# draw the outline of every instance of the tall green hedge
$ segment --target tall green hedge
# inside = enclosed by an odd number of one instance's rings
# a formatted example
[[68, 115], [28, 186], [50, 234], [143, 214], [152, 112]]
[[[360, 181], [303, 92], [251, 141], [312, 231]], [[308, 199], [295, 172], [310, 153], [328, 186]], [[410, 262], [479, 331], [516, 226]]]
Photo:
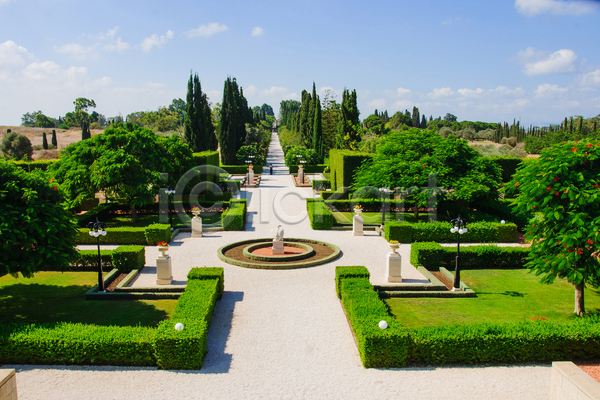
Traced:
[[141, 270], [145, 264], [145, 247], [140, 245], [130, 245], [128, 246], [120, 246], [113, 250], [111, 255], [114, 268], [118, 269], [122, 273], [127, 273], [133, 270]]
[[[146, 227], [110, 227], [105, 229], [108, 234], [99, 237], [101, 244], [123, 244], [156, 245], [157, 242], [164, 241], [170, 241], [171, 235], [170, 226], [167, 224], [153, 224]], [[76, 235], [75, 241], [79, 244], [96, 244], [98, 239], [89, 235], [89, 228], [79, 228]]]
[[346, 150], [340, 150], [335, 149], [330, 150], [329, 159], [331, 185], [333, 192], [343, 187], [350, 187], [354, 182], [353, 178], [357, 168], [361, 166], [363, 162], [372, 160], [372, 154]]
[[159, 242], [163, 241], [168, 242], [171, 240], [171, 228], [169, 224], [154, 224], [147, 226], [144, 232], [147, 243], [151, 245], [155, 245]]
[[225, 231], [236, 231], [243, 230], [245, 225], [247, 207], [247, 203], [245, 199], [233, 199], [230, 203], [229, 209], [222, 213], [221, 222], [222, 220], [222, 226]]
[[488, 158], [496, 163], [501, 169], [502, 173], [502, 182], [506, 183], [512, 180], [512, 176], [515, 174], [516, 170], [521, 164], [523, 161], [523, 159], [515, 157], [503, 156], [494, 156]]
[[[227, 172], [232, 175], [246, 175], [248, 172], [248, 166], [246, 165], [221, 165], [220, 167]], [[253, 170], [255, 174], [262, 174], [264, 166], [262, 165], [253, 165]]]
[[[460, 248], [460, 268], [465, 270], [470, 269], [513, 269], [524, 268], [529, 252], [529, 247], [503, 247], [491, 245], [484, 245], [480, 246], [465, 246]], [[438, 270], [441, 266], [452, 270], [455, 266], [456, 256], [456, 247], [446, 247], [434, 242], [420, 242], [411, 244], [411, 250], [410, 261], [413, 266], [422, 266], [429, 270]]]
[[210, 165], [219, 166], [219, 155], [218, 151], [205, 151], [203, 152], [193, 153], [192, 155], [195, 166]]
[[333, 214], [327, 207], [323, 201], [319, 199], [316, 200], [308, 197], [307, 202], [307, 210], [311, 226], [312, 229], [319, 230], [327, 230], [331, 229], [333, 225], [335, 220]]
[[[385, 226], [385, 236], [386, 240], [396, 240], [401, 243], [424, 242], [433, 242], [454, 243], [457, 239], [457, 234], [449, 232], [453, 225], [449, 222], [410, 223], [406, 222], [388, 222]], [[464, 234], [460, 237], [461, 242], [470, 243], [511, 242], [517, 242], [517, 227], [514, 223], [477, 222], [467, 224], [468, 232]]]

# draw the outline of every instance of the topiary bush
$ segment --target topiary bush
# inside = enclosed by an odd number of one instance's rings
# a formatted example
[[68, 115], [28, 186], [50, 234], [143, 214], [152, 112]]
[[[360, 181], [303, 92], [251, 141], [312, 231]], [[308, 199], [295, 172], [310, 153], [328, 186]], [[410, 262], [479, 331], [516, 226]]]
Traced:
[[169, 224], [153, 224], [146, 227], [144, 232], [147, 243], [151, 245], [155, 245], [156, 243], [164, 241], [169, 243], [171, 239], [171, 228]]
[[328, 230], [332, 228], [335, 220], [332, 212], [330, 211], [322, 200], [316, 200], [308, 197], [307, 202], [307, 210], [311, 226], [312, 229], [319, 230]]
[[225, 231], [236, 231], [243, 230], [245, 225], [246, 203], [244, 199], [244, 201], [236, 200], [231, 200], [229, 209], [222, 213], [222, 226]]
[[141, 270], [145, 264], [145, 246], [132, 245], [130, 246], [120, 246], [114, 250], [111, 255], [114, 268], [118, 269], [122, 273], [127, 273], [133, 270]]
[[[452, 224], [448, 222], [411, 223], [405, 222], [388, 222], [385, 226], [385, 236], [386, 240], [396, 240], [401, 243], [422, 242], [431, 242], [454, 243], [457, 239], [456, 233], [451, 233]], [[517, 242], [517, 228], [515, 224], [511, 223], [507, 223], [503, 224], [494, 222], [476, 222], [467, 224], [468, 232], [461, 236], [461, 242], [470, 243], [509, 242]]]

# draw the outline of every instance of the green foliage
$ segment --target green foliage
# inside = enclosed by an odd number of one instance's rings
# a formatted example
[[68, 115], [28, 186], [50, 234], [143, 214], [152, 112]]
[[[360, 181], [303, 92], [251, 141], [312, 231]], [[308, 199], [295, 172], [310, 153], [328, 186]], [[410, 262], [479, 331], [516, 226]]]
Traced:
[[238, 231], [244, 229], [246, 212], [247, 204], [244, 198], [244, 201], [238, 200], [231, 200], [229, 209], [222, 213], [222, 226], [225, 231]]
[[[370, 283], [368, 277], [354, 278], [348, 270], [353, 267], [346, 267], [345, 276], [340, 277], [341, 285], [341, 300], [357, 342], [359, 354], [364, 368], [401, 367], [405, 365], [408, 353], [409, 337], [405, 328], [388, 314], [387, 308]], [[384, 319], [388, 325], [387, 329], [381, 329], [378, 325]], [[354, 267], [360, 275], [363, 267]]]
[[[146, 227], [109, 227], [104, 230], [107, 232], [107, 236], [99, 236], [100, 244], [136, 244], [143, 245], [147, 244], [145, 233]], [[96, 244], [98, 238], [89, 235], [89, 228], [79, 228], [74, 241], [78, 244]]]
[[327, 230], [331, 229], [333, 225], [335, 220], [332, 212], [330, 211], [322, 200], [317, 200], [309, 198], [307, 200], [307, 209], [310, 222], [312, 229], [319, 230]]
[[510, 182], [517, 169], [521, 166], [523, 160], [521, 158], [513, 157], [489, 157], [494, 162], [500, 167], [502, 176], [502, 182]]
[[[497, 199], [500, 177], [500, 169], [492, 162], [482, 157], [463, 140], [459, 140], [452, 136], [444, 138], [433, 131], [414, 129], [388, 134], [380, 141], [371, 163], [364, 163], [356, 172], [353, 188], [357, 189], [364, 186], [402, 188], [409, 201], [415, 202], [420, 207], [429, 207], [431, 201], [435, 202], [446, 199], [472, 201], [479, 199]], [[331, 161], [333, 171], [334, 157], [332, 152]]]
[[67, 210], [62, 205], [63, 197], [57, 183], [40, 170], [28, 173], [6, 161], [0, 160], [0, 226], [0, 271], [12, 274], [21, 273], [25, 276], [30, 276], [37, 271], [48, 267], [66, 269], [75, 253], [74, 246], [75, 227]]
[[141, 270], [145, 264], [145, 247], [140, 245], [130, 245], [126, 246], [118, 246], [111, 254], [114, 268], [118, 269], [122, 273], [127, 273], [133, 270]]
[[[401, 243], [422, 242], [439, 242], [454, 243], [457, 239], [457, 234], [449, 232], [453, 225], [449, 222], [432, 222], [426, 223], [390, 222], [385, 225], [385, 236], [386, 240], [396, 240]], [[509, 242], [516, 242], [517, 238], [517, 228], [515, 224], [511, 223], [504, 224], [492, 222], [475, 222], [467, 224], [468, 232], [461, 236], [461, 242], [472, 243]]]
[[[551, 283], [557, 277], [563, 277], [575, 285], [588, 284], [598, 287], [600, 283], [600, 263], [595, 256], [600, 249], [600, 159], [600, 142], [590, 141], [561, 143], [543, 151], [540, 157], [526, 164], [515, 175], [512, 184], [519, 189], [519, 195], [512, 205], [523, 214], [540, 213], [540, 218], [529, 222], [525, 237], [532, 242], [530, 256], [527, 266], [543, 277], [543, 282]], [[583, 300], [581, 299], [579, 312], [583, 312]]]
[[[98, 250], [78, 250], [77, 253], [78, 253], [76, 258], [71, 265], [72, 268], [76, 270], [91, 271], [98, 271]], [[110, 271], [114, 268], [113, 264], [112, 255], [113, 250], [107, 250], [101, 249], [101, 263], [103, 271]]]
[[336, 141], [337, 147], [341, 149], [356, 150], [361, 139], [361, 135], [362, 131], [359, 119], [359, 115], [360, 113], [357, 106], [357, 97], [356, 90], [353, 90], [351, 94], [348, 89], [344, 89], [340, 112], [340, 116], [338, 124], [338, 131]]
[[171, 228], [169, 224], [153, 224], [146, 227], [144, 232], [146, 240], [148, 244], [154, 245], [159, 242], [163, 241], [168, 242], [171, 240]]
[[37, 169], [44, 171], [46, 171], [50, 166], [54, 164], [57, 160], [38, 160], [34, 161], [12, 161], [13, 165], [19, 167], [28, 172], [31, 172]]
[[461, 363], [477, 363], [496, 364], [500, 363], [547, 362], [554, 360], [565, 360], [593, 358], [600, 356], [600, 325], [597, 317], [564, 322], [560, 324], [543, 321], [534, 321], [504, 324], [488, 323], [415, 328], [409, 330], [411, 348], [409, 352], [408, 361], [412, 363], [440, 364]]
[[97, 218], [102, 221], [106, 220], [110, 214], [111, 210], [119, 205], [116, 203], [100, 203], [99, 205], [90, 210], [83, 214], [76, 216], [76, 221], [78, 226], [83, 228], [88, 226], [89, 222], [96, 221], [96, 217]]
[[219, 166], [219, 155], [218, 151], [204, 151], [206, 152], [193, 153], [192, 157], [194, 165], [198, 166], [205, 165], [210, 165]]
[[0, 149], [6, 157], [11, 158], [15, 160], [21, 160], [23, 159], [30, 160], [33, 153], [33, 148], [29, 139], [25, 136], [16, 132], [10, 132], [5, 134], [0, 145]]
[[355, 172], [364, 164], [362, 163], [368, 164], [374, 155], [367, 153], [363, 153], [346, 150], [330, 150], [330, 164], [331, 182], [332, 190], [336, 191], [343, 187], [349, 187], [353, 185]]
[[155, 366], [155, 361], [152, 348], [154, 340], [155, 329], [139, 326], [135, 327], [99, 326], [62, 322], [57, 324], [47, 325], [28, 325], [6, 324], [0, 325], [0, 360], [5, 363], [24, 364], [107, 365], [132, 366]]
[[[245, 164], [246, 160], [252, 160], [252, 164], [261, 165], [266, 165], [266, 153], [260, 150], [257, 145], [249, 145], [247, 146], [243, 146], [237, 151], [236, 155], [237, 163], [241, 165]], [[255, 157], [252, 158], [248, 157], [251, 155]]]
[[316, 179], [312, 181], [312, 189], [318, 191], [328, 190], [331, 189], [331, 185], [329, 180], [318, 180]]
[[48, 148], [48, 143], [47, 139], [46, 134], [47, 133], [43, 132], [43, 137], [42, 148], [45, 150], [49, 149]]
[[[528, 247], [502, 247], [491, 245], [485, 245], [481, 246], [469, 246], [461, 247], [460, 254], [460, 270], [477, 269], [511, 269], [524, 268], [529, 251]], [[444, 247], [434, 242], [420, 242], [412, 244], [411, 249], [410, 261], [413, 266], [423, 266], [429, 270], [439, 270], [440, 267], [444, 267], [450, 270], [455, 267], [456, 255], [456, 247]]]
[[252, 113], [247, 106], [247, 101], [239, 89], [235, 78], [228, 77], [225, 82], [224, 87], [219, 120], [218, 140], [221, 153], [221, 162], [227, 165], [232, 165], [236, 163], [236, 153], [243, 143], [246, 135], [245, 122], [252, 123]]
[[190, 78], [188, 82], [188, 88], [186, 108], [186, 115], [184, 133], [185, 138], [191, 149], [195, 152], [209, 151], [216, 150], [218, 145], [208, 100], [206, 94], [202, 93], [201, 86], [198, 74], [190, 74]]
[[[327, 166], [327, 164], [313, 164], [315, 165], [304, 164], [304, 169], [305, 173], [310, 174], [314, 174], [323, 173], [323, 171]], [[292, 174], [297, 174], [299, 169], [299, 165], [292, 165], [290, 166], [289, 167], [289, 173]]]
[[[218, 269], [198, 268], [193, 268], [188, 275], [188, 282], [185, 291], [180, 297], [172, 318], [161, 322], [156, 333], [154, 348], [158, 366], [164, 369], [200, 369], [207, 351], [207, 344], [206, 339], [210, 320], [212, 316], [216, 301], [222, 292], [223, 284], [223, 268], [219, 273]], [[173, 329], [176, 323], [184, 324], [184, 329], [180, 331]]]
[[336, 286], [336, 293], [339, 299], [341, 297], [341, 284], [343, 279], [352, 278], [370, 278], [370, 273], [366, 267], [362, 266], [349, 266], [347, 267], [336, 267], [336, 274], [335, 278]]
[[[312, 149], [308, 149], [303, 146], [293, 146], [286, 149], [285, 159], [285, 163], [287, 167], [297, 166], [301, 165], [300, 160], [305, 160], [307, 165], [314, 165], [319, 164], [319, 159], [317, 153]], [[297, 156], [300, 155], [300, 157]]]

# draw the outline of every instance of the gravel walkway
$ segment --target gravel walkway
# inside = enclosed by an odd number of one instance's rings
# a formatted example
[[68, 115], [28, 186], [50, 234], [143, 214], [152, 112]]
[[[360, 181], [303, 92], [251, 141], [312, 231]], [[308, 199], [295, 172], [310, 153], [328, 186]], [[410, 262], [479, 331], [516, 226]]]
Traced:
[[[384, 283], [385, 254], [388, 250], [387, 242], [373, 232], [365, 232], [365, 237], [354, 237], [350, 231], [311, 231], [305, 210], [305, 198], [313, 195], [309, 188], [295, 188], [283, 162], [283, 155], [277, 136], [274, 134], [267, 162], [274, 165], [274, 175], [263, 174], [260, 188], [250, 188], [243, 193], [250, 201], [248, 226], [244, 232], [209, 232], [202, 238], [191, 238], [189, 234], [179, 234], [170, 245], [175, 284], [182, 285], [191, 266], [222, 266], [225, 270], [225, 294], [217, 304], [208, 335], [209, 352], [201, 371], [166, 371], [150, 368], [43, 366], [4, 366], [17, 369], [18, 392], [20, 400], [77, 398], [96, 399], [282, 399], [544, 399], [549, 397], [551, 366], [463, 367], [389, 369], [363, 369], [352, 335], [334, 288], [335, 265], [365, 265], [371, 270], [373, 284]], [[272, 237], [271, 231], [278, 223], [283, 225], [286, 237], [314, 238], [336, 244], [344, 253], [338, 260], [324, 265], [302, 269], [274, 271], [239, 268], [222, 262], [216, 257], [216, 249], [230, 242], [256, 237]], [[400, 250], [403, 260], [403, 275], [411, 282], [429, 282], [408, 263], [410, 246], [404, 244]], [[154, 286], [156, 277], [147, 266], [133, 285], [138, 286]], [[157, 247], [147, 247], [147, 265], [153, 265], [158, 253]]]

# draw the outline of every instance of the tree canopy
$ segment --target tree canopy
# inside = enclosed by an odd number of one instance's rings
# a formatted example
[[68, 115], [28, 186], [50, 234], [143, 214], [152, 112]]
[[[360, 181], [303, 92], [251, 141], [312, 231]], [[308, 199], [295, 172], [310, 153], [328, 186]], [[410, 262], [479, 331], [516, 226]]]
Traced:
[[71, 219], [71, 214], [61, 205], [63, 198], [59, 185], [46, 174], [39, 170], [29, 173], [4, 160], [0, 160], [0, 215], [0, 271], [12, 274], [22, 273], [26, 277], [32, 276], [36, 271], [43, 270], [50, 266], [61, 269], [68, 267], [70, 259], [74, 254], [75, 225]]
[[600, 265], [598, 258], [600, 247], [600, 141], [581, 141], [560, 143], [543, 151], [540, 157], [525, 164], [515, 175], [512, 184], [520, 192], [513, 204], [520, 213], [536, 214], [527, 227], [525, 237], [532, 242], [527, 265], [538, 275], [542, 275], [542, 282], [551, 283], [557, 278], [564, 278], [575, 286], [575, 311], [579, 316], [585, 312], [584, 289], [586, 284], [596, 287], [600, 286]]

